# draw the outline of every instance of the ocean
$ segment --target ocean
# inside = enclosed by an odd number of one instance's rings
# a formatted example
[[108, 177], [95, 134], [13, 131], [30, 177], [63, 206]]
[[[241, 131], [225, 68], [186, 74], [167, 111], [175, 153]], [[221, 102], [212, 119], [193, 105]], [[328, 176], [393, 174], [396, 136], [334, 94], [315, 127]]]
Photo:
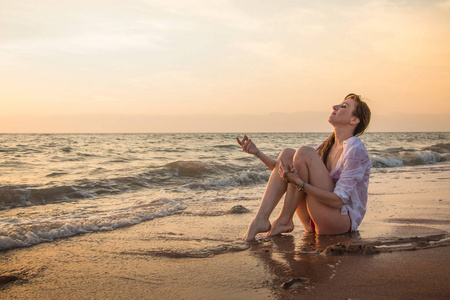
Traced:
[[[108, 231], [182, 213], [193, 205], [205, 207], [203, 213], [212, 215], [220, 213], [219, 204], [259, 199], [271, 172], [255, 157], [243, 152], [234, 138], [243, 136], [235, 133], [190, 133], [169, 134], [160, 133], [156, 134], [0, 134], [0, 251], [29, 246], [87, 233]], [[415, 183], [426, 179], [430, 172], [448, 171], [450, 162], [450, 132], [438, 133], [367, 133], [360, 137], [367, 147], [372, 163], [372, 179], [381, 173], [399, 173], [410, 172], [415, 174]], [[330, 133], [255, 133], [248, 135], [263, 152], [275, 158], [283, 148], [297, 148], [302, 145], [316, 146], [327, 137]], [[369, 204], [371, 193], [381, 193], [369, 189]]]

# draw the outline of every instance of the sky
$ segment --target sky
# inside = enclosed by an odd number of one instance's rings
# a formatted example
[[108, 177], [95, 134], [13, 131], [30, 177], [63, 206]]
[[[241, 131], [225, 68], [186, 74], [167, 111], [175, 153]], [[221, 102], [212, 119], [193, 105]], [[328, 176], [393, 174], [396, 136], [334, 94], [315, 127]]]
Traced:
[[[241, 130], [294, 131], [328, 130], [327, 118], [333, 105], [341, 102], [347, 93], [357, 93], [366, 98], [373, 114], [371, 131], [450, 131], [450, 0], [343, 1], [191, 0], [130, 0], [124, 1], [0, 0], [0, 132], [100, 132], [207, 131], [237, 131]], [[156, 120], [166, 120], [170, 126], [162, 127]], [[271, 119], [271, 127], [267, 129], [267, 119]], [[283, 117], [295, 121], [283, 122]]]

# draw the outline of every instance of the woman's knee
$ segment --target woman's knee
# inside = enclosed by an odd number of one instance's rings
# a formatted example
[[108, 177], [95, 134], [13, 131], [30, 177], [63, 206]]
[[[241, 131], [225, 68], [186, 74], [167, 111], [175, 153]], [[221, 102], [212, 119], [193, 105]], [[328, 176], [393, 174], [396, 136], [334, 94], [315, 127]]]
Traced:
[[317, 154], [314, 148], [307, 146], [303, 146], [296, 150], [294, 155], [293, 158], [294, 163], [304, 162], [304, 161], [312, 156]]
[[295, 154], [295, 150], [291, 148], [286, 148], [282, 150], [277, 160], [278, 161], [282, 161], [283, 163], [292, 162]]

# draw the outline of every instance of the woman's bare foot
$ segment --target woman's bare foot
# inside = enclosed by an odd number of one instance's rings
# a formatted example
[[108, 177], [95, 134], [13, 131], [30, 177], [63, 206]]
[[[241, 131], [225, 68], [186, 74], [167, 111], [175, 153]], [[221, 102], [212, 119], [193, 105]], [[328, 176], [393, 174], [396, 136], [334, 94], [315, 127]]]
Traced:
[[278, 218], [272, 223], [271, 228], [272, 229], [268, 232], [266, 234], [267, 237], [272, 237], [278, 235], [282, 233], [287, 233], [293, 231], [294, 227], [294, 223], [293, 223], [292, 219], [287, 222], [288, 223], [280, 221]]
[[271, 229], [271, 225], [268, 219], [257, 219], [255, 218], [252, 222], [248, 228], [247, 233], [244, 235], [243, 240], [246, 241], [253, 241], [256, 235], [256, 234], [269, 231]]

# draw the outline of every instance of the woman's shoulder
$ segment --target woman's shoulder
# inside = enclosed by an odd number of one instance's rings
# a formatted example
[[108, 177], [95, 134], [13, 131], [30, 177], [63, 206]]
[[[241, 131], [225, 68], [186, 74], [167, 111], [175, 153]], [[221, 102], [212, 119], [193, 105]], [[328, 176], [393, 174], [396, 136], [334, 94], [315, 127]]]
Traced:
[[355, 136], [353, 136], [344, 141], [344, 146], [351, 147], [361, 147], [365, 148], [365, 146], [364, 144], [359, 137]]
[[359, 137], [355, 136], [354, 136], [344, 141], [344, 152], [346, 152], [349, 154], [353, 154], [350, 156], [368, 156], [368, 153], [364, 144]]

